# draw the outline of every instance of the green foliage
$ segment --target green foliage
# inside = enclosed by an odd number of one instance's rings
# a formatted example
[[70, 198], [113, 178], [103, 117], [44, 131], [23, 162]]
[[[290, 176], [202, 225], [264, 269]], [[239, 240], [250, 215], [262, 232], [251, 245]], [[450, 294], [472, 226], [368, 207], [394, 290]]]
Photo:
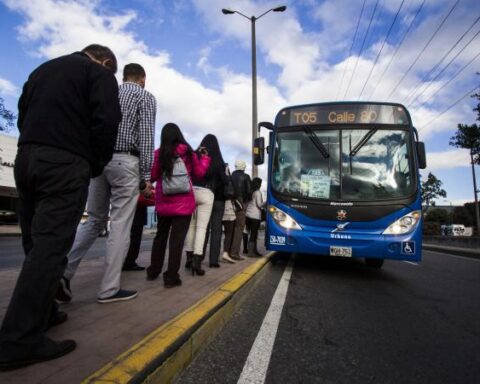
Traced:
[[450, 145], [459, 148], [469, 149], [473, 162], [476, 164], [480, 164], [480, 127], [476, 124], [470, 125], [458, 124], [458, 128], [455, 134], [450, 140]]
[[462, 224], [469, 227], [473, 225], [474, 225], [474, 219], [475, 215], [474, 210], [473, 203], [470, 203], [471, 207], [471, 213], [469, 209], [464, 206], [462, 207], [457, 207], [454, 209], [453, 216], [453, 223], [458, 224]]
[[427, 205], [427, 210], [430, 205], [431, 200], [440, 197], [446, 197], [447, 195], [446, 191], [443, 189], [441, 187], [443, 183], [436, 176], [429, 172], [427, 180], [423, 181], [421, 187], [421, 193], [422, 201]]
[[448, 213], [445, 209], [436, 208], [434, 209], [430, 209], [427, 213], [425, 219], [426, 222], [435, 222], [441, 224], [448, 224], [450, 220], [450, 217]]
[[4, 99], [0, 97], [0, 131], [7, 131], [13, 127], [14, 125], [14, 121], [16, 117], [12, 112], [5, 108], [4, 101]]
[[423, 235], [440, 235], [441, 233], [441, 227], [439, 223], [435, 222], [424, 222], [423, 227]]

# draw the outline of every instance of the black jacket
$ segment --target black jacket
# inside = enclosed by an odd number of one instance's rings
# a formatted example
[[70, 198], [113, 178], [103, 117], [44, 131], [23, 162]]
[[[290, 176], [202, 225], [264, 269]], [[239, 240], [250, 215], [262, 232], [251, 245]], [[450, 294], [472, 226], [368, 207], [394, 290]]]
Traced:
[[224, 190], [225, 186], [228, 182], [228, 178], [224, 166], [216, 165], [212, 163], [209, 168], [203, 180], [194, 180], [192, 185], [208, 188], [214, 193], [214, 200], [219, 201], [225, 201]]
[[251, 199], [252, 190], [251, 185], [251, 180], [249, 175], [245, 174], [245, 171], [237, 170], [232, 173], [232, 181], [234, 188], [235, 194], [235, 198], [239, 200], [244, 203]]
[[92, 168], [92, 176], [98, 176], [112, 157], [117, 134], [118, 125], [121, 119], [121, 113], [118, 96], [118, 83], [111, 72], [82, 53], [78, 52], [54, 59], [41, 65], [32, 72], [24, 86], [19, 102], [18, 126], [20, 133], [18, 145], [31, 144], [40, 144], [60, 148], [79, 155], [88, 160]]

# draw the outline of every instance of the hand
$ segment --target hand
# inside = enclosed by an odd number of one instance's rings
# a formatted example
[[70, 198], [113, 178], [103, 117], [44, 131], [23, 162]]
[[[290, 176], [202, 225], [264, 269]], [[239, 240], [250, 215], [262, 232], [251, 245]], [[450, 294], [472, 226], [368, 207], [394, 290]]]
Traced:
[[203, 155], [208, 155], [208, 150], [204, 147], [199, 147], [198, 150], [199, 153]]
[[145, 187], [144, 189], [140, 191], [145, 198], [149, 198], [152, 194], [152, 189], [153, 187], [151, 182], [150, 181], [146, 181], [145, 183]]

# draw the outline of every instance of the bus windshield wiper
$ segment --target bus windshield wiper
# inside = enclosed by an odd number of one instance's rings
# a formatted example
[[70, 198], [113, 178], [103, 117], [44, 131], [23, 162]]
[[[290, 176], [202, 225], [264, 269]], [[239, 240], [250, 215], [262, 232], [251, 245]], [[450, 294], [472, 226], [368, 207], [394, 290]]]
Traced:
[[377, 128], [372, 128], [374, 129], [369, 130], [355, 146], [351, 151], [349, 155], [351, 157], [355, 156], [359, 151], [370, 139], [378, 130]]
[[303, 127], [304, 132], [306, 133], [308, 137], [321, 154], [322, 155], [324, 159], [326, 159], [330, 157], [328, 150], [318, 138], [315, 134], [310, 127]]

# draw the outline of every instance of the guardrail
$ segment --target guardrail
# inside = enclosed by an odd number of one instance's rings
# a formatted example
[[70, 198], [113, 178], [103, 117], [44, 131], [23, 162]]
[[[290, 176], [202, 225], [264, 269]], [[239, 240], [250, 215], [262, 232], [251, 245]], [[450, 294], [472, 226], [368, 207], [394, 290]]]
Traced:
[[423, 242], [428, 244], [441, 245], [464, 248], [480, 250], [480, 236], [472, 236], [468, 237], [462, 236], [437, 236], [427, 235], [423, 237]]

